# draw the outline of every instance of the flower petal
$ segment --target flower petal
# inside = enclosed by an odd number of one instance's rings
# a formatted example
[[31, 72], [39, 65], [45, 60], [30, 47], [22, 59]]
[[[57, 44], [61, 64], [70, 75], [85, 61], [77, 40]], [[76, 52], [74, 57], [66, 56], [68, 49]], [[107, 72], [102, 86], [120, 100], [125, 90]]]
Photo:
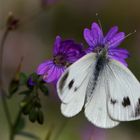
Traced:
[[116, 56], [120, 58], [125, 59], [129, 57], [129, 53], [126, 49], [116, 48], [118, 49], [113, 48], [115, 49], [109, 49], [109, 54], [113, 56]]
[[85, 54], [90, 53], [94, 51], [94, 48], [92, 47], [90, 47], [86, 49], [85, 50], [84, 52], [87, 53]]
[[120, 32], [116, 34], [111, 40], [107, 42], [108, 47], [111, 48], [116, 48], [119, 44], [120, 46], [120, 43], [124, 40], [125, 36], [125, 33], [124, 32]]
[[106, 35], [104, 39], [104, 41], [105, 43], [109, 41], [109, 40], [113, 38], [118, 31], [118, 27], [116, 26], [115, 26], [111, 28]]
[[86, 53], [82, 50], [83, 46], [79, 44], [73, 44], [71, 48], [67, 51], [66, 58], [68, 62], [72, 63], [79, 59], [80, 58]]
[[38, 66], [36, 74], [37, 73], [38, 75], [42, 75], [46, 73], [50, 68], [53, 64], [53, 61], [51, 60], [47, 60], [49, 61], [46, 61], [42, 63]]
[[103, 42], [103, 34], [102, 30], [97, 23], [93, 22], [92, 25], [91, 29], [91, 33], [93, 37], [93, 39], [97, 41], [97, 43], [101, 45]]
[[54, 55], [55, 55], [59, 53], [60, 48], [61, 44], [60, 46], [61, 43], [61, 39], [62, 40], [60, 36], [57, 36], [54, 44], [54, 53], [53, 51]]
[[97, 44], [97, 40], [95, 40], [91, 34], [91, 31], [90, 30], [86, 28], [85, 30], [84, 28], [84, 32], [83, 35], [84, 33], [84, 38], [90, 47], [95, 48], [95, 47]]
[[43, 76], [43, 80], [48, 83], [55, 82], [57, 81], [63, 72], [62, 69], [64, 68], [58, 67], [55, 65], [53, 65], [48, 72], [49, 73], [45, 73], [47, 74]]

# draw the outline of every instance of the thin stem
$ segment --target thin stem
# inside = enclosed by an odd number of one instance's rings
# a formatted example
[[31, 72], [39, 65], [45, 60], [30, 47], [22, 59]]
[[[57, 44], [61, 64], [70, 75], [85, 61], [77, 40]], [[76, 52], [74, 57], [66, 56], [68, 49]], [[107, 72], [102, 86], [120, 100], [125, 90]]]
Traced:
[[12, 124], [9, 110], [8, 105], [6, 101], [6, 93], [3, 87], [3, 76], [2, 78], [3, 74], [3, 68], [2, 70], [3, 64], [3, 55], [5, 42], [9, 33], [10, 30], [7, 28], [5, 31], [3, 36], [2, 39], [0, 46], [0, 87], [1, 97], [4, 110], [8, 123], [10, 130], [12, 129]]
[[3, 55], [5, 42], [9, 33], [9, 31], [10, 31], [7, 27], [2, 38], [0, 46], [0, 87], [2, 90], [3, 86], [3, 76], [2, 78], [3, 72], [2, 68], [3, 66]]
[[22, 112], [23, 111], [19, 110], [18, 114], [14, 123], [12, 126], [12, 128], [10, 136], [10, 140], [14, 140], [16, 132], [15, 131], [18, 125], [18, 123], [19, 123], [21, 118]]

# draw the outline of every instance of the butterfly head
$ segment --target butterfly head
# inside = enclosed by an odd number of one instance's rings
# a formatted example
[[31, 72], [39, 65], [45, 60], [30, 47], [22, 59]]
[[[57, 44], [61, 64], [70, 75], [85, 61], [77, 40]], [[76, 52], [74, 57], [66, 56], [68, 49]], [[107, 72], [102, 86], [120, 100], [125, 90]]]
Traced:
[[96, 52], [98, 56], [100, 56], [104, 58], [107, 58], [108, 56], [108, 47], [100, 46], [99, 47], [95, 47], [97, 48], [93, 51]]

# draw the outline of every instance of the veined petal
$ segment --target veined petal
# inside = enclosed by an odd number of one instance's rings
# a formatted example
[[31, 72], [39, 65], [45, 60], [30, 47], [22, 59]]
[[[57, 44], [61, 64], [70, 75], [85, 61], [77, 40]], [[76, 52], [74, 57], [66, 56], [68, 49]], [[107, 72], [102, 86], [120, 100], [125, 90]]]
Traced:
[[46, 61], [40, 64], [37, 69], [37, 73], [38, 75], [42, 75], [46, 73], [52, 66], [53, 65], [53, 61], [51, 60], [47, 60], [49, 61]]
[[84, 36], [84, 37], [86, 41], [90, 47], [95, 48], [95, 47], [97, 44], [97, 40], [95, 40], [91, 34], [91, 31], [90, 30], [86, 28], [85, 30], [84, 28], [84, 34], [83, 32]]
[[61, 44], [61, 40], [62, 40], [60, 36], [57, 36], [54, 44], [54, 53], [53, 51], [54, 55], [55, 55], [59, 53], [60, 48]]
[[111, 40], [115, 35], [118, 31], [118, 27], [116, 26], [115, 26], [111, 28], [106, 35], [104, 39], [104, 41], [105, 43]]
[[97, 23], [93, 22], [92, 25], [91, 29], [91, 33], [92, 35], [94, 40], [96, 40], [97, 44], [98, 44], [102, 45], [103, 43], [103, 34], [102, 30]]
[[120, 32], [116, 34], [111, 40], [107, 42], [108, 47], [110, 48], [114, 48], [118, 47], [118, 44], [119, 46], [122, 41], [123, 41], [125, 37], [125, 33], [124, 32]]
[[117, 56], [117, 57], [125, 59], [129, 57], [129, 53], [126, 49], [116, 48], [117, 49], [113, 48], [115, 49], [109, 49], [109, 54], [113, 56]]
[[90, 47], [86, 49], [85, 50], [86, 55], [88, 53], [90, 53], [94, 51], [94, 48], [92, 47]]
[[57, 81], [60, 76], [62, 73], [60, 72], [62, 72], [61, 68], [57, 67], [58, 66], [53, 65], [47, 73], [43, 76], [43, 80], [46, 82], [50, 83], [51, 82]]

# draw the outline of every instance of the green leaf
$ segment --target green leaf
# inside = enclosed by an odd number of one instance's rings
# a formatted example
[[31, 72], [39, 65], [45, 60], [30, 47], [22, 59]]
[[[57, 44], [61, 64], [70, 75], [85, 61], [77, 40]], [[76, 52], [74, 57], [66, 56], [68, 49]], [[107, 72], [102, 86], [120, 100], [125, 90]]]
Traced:
[[22, 72], [21, 74], [20, 72], [20, 85], [26, 85], [27, 81], [28, 78], [26, 74]]
[[30, 113], [34, 106], [32, 102], [31, 103], [25, 104], [26, 105], [22, 108], [22, 112], [26, 115]]
[[44, 120], [44, 116], [42, 111], [40, 110], [38, 110], [37, 116], [37, 120], [39, 124], [43, 124]]
[[16, 134], [29, 138], [33, 140], [39, 140], [41, 139], [37, 136], [28, 132], [20, 132]]
[[33, 107], [29, 114], [29, 120], [34, 123], [36, 121], [37, 117], [37, 112]]
[[13, 79], [10, 84], [8, 90], [11, 98], [11, 96], [12, 96], [18, 91], [19, 87], [19, 82], [20, 81], [16, 80]]
[[48, 88], [46, 85], [41, 82], [40, 82], [39, 86], [40, 90], [44, 93], [45, 96], [48, 96], [49, 93]]

